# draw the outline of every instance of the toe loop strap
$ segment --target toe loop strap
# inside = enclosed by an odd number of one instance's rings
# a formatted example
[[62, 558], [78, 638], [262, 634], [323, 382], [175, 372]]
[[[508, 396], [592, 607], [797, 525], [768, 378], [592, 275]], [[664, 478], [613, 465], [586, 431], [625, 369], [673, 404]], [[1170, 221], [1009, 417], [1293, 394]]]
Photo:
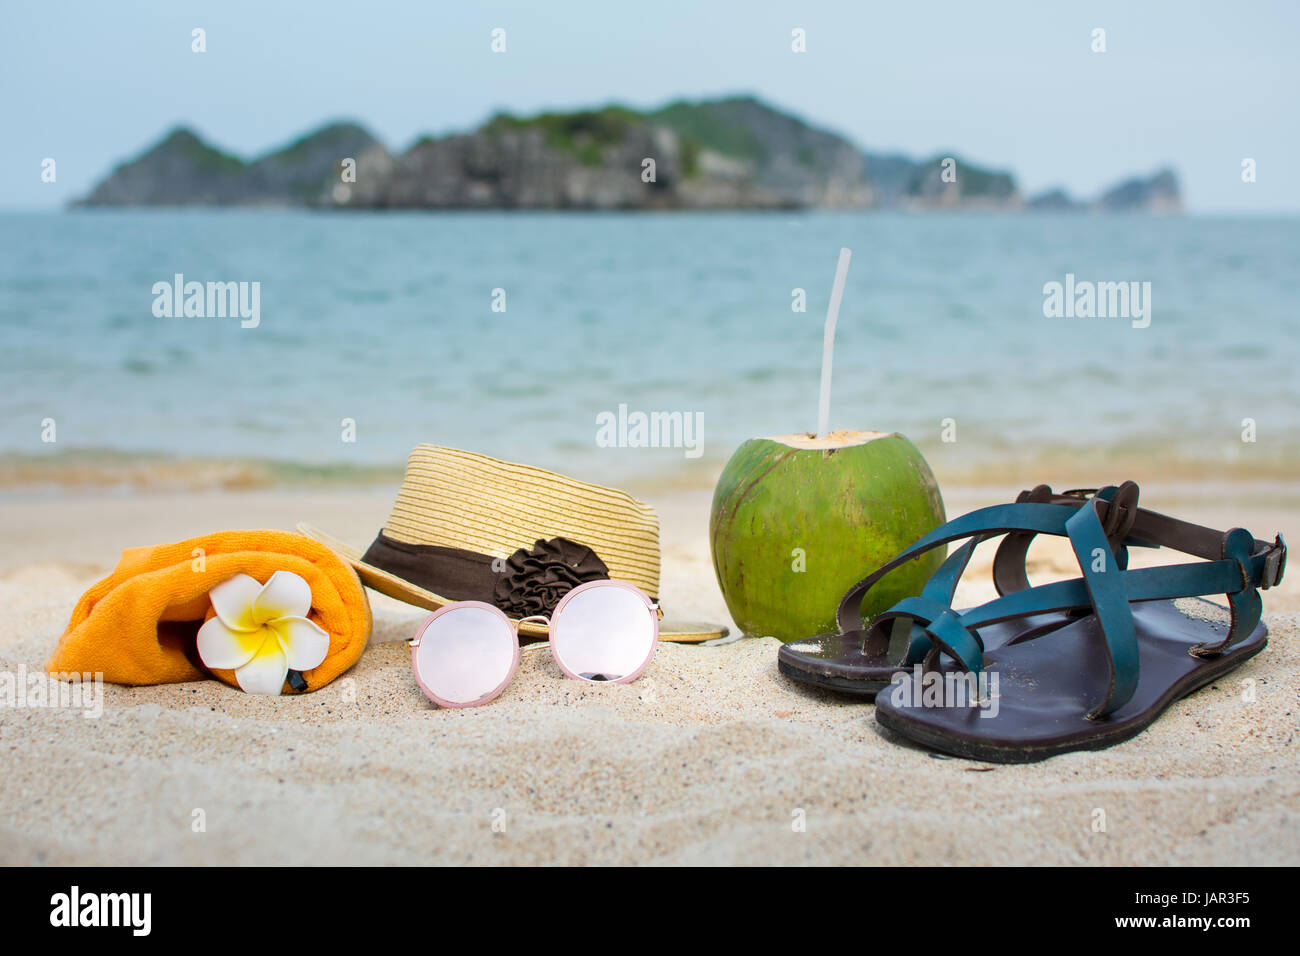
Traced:
[[904, 600], [871, 623], [873, 628], [880, 626], [889, 619], [908, 618], [921, 626], [913, 628], [904, 660], [907, 666], [925, 662], [935, 648], [966, 671], [977, 674], [983, 670], [983, 645], [977, 634], [964, 625], [959, 614], [950, 609], [918, 597]]

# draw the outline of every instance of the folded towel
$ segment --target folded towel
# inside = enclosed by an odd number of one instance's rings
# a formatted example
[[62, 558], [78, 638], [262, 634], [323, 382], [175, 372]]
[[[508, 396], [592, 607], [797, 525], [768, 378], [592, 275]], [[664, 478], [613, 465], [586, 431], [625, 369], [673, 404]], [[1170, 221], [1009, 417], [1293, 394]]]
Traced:
[[112, 574], [89, 589], [78, 602], [67, 628], [46, 665], [48, 673], [102, 673], [105, 682], [141, 685], [190, 681], [212, 676], [237, 687], [234, 671], [204, 668], [196, 650], [196, 632], [214, 613], [209, 595], [213, 588], [242, 573], [264, 585], [276, 571], [289, 571], [305, 580], [312, 594], [308, 619], [326, 632], [330, 642], [323, 662], [302, 674], [307, 687], [292, 679], [285, 687], [314, 690], [330, 682], [359, 659], [371, 632], [371, 614], [366, 594], [354, 570], [325, 546], [303, 535], [272, 530], [221, 532], [176, 543], [127, 549]]

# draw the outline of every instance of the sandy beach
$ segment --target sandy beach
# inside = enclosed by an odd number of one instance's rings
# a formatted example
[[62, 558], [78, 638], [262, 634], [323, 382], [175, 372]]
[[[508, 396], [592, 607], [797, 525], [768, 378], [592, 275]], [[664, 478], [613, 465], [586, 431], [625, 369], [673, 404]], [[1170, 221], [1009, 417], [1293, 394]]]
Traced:
[[[939, 757], [898, 741], [876, 725], [870, 705], [797, 686], [777, 674], [775, 639], [746, 639], [711, 648], [663, 644], [645, 677], [631, 685], [587, 686], [563, 678], [544, 650], [527, 650], [514, 683], [492, 705], [461, 711], [437, 710], [421, 695], [410, 674], [406, 640], [423, 613], [372, 593], [375, 624], [372, 645], [346, 677], [313, 694], [276, 700], [249, 696], [213, 681], [141, 688], [106, 686], [102, 716], [36, 707], [0, 709], [0, 864], [32, 864], [1293, 864], [1300, 863], [1300, 650], [1297, 638], [1300, 587], [1295, 576], [1264, 595], [1269, 648], [1239, 671], [1181, 702], [1140, 737], [1107, 751], [1070, 754], [1020, 768]], [[387, 490], [11, 495], [0, 504], [5, 546], [0, 565], [0, 670], [38, 672], [82, 591], [112, 566], [120, 549], [230, 527], [289, 527], [306, 518], [360, 544], [374, 535], [392, 500]], [[664, 553], [663, 602], [675, 616], [727, 621], [707, 554], [707, 489], [642, 492], [660, 510]], [[1295, 512], [1295, 490], [1281, 485], [1235, 486], [1228, 496], [1205, 485], [1143, 487], [1144, 504], [1219, 527], [1243, 525], [1261, 536], [1287, 530]], [[1005, 499], [1014, 487], [950, 487], [945, 496], [950, 514]], [[1033, 554], [1036, 580], [1071, 571], [1067, 555], [1051, 546]], [[959, 606], [990, 597], [985, 553], [959, 594]], [[1143, 552], [1137, 564], [1171, 559]]]

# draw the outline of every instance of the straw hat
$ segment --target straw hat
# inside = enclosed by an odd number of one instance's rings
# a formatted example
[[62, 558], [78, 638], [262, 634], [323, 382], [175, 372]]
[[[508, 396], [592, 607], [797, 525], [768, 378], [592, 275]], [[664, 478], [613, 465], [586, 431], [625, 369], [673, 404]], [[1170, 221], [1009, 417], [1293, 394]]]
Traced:
[[[421, 443], [411, 452], [401, 487], [383, 530], [367, 552], [362, 552], [303, 522], [297, 530], [327, 545], [356, 569], [364, 584], [399, 601], [432, 610], [473, 595], [454, 591], [492, 586], [493, 573], [520, 568], [538, 555], [535, 545], [560, 543], [566, 550], [566, 560], [574, 554], [585, 555], [586, 575], [626, 580], [658, 599], [660, 564], [658, 519], [653, 507], [621, 491], [572, 479], [537, 467], [506, 462], [475, 453]], [[660, 634], [667, 640], [698, 642], [726, 635], [726, 627], [676, 621], [665, 617]], [[529, 637], [545, 637], [545, 626], [522, 624], [520, 633]], [[397, 556], [387, 569], [376, 564], [387, 562], [389, 554]], [[406, 577], [421, 577], [419, 585]]]

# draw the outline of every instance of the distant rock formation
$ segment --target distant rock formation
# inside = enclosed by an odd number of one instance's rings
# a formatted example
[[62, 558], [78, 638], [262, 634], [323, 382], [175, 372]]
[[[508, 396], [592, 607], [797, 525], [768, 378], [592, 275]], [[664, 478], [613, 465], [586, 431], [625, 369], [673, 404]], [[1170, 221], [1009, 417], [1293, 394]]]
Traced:
[[370, 162], [387, 151], [367, 131], [353, 123], [336, 123], [320, 129], [249, 164], [206, 144], [193, 132], [184, 128], [173, 129], [163, 140], [136, 159], [119, 166], [79, 204], [91, 206], [148, 205], [181, 206], [226, 205], [305, 205], [320, 202], [340, 180], [340, 165], [342, 158], [363, 156]]
[[1106, 191], [1093, 204], [1094, 208], [1104, 211], [1141, 212], [1166, 214], [1181, 212], [1182, 206], [1179, 182], [1173, 170], [1167, 168], [1158, 171], [1149, 177], [1128, 179]]
[[817, 129], [788, 114], [776, 110], [750, 96], [695, 103], [678, 100], [648, 115], [649, 120], [674, 132], [685, 146], [688, 155], [703, 162], [690, 162], [688, 171], [708, 173], [710, 161], [716, 170], [719, 159], [728, 162], [733, 180], [746, 173], [754, 191], [767, 197], [775, 204], [796, 207], [863, 208], [873, 205], [873, 191], [865, 176], [862, 152], [849, 141], [833, 133]]
[[1172, 169], [1164, 168], [1147, 177], [1135, 177], [1127, 179], [1103, 192], [1100, 196], [1091, 202], [1076, 200], [1061, 188], [1055, 188], [1035, 196], [1028, 201], [1027, 208], [1034, 211], [1069, 212], [1087, 211], [1116, 212], [1133, 212], [1159, 214], [1178, 213], [1182, 211], [1181, 191], [1176, 173]]
[[973, 207], [991, 209], [1018, 209], [1024, 204], [1012, 174], [1003, 171], [989, 170], [959, 161], [956, 157], [949, 155], [936, 157], [915, 167], [902, 200], [903, 205], [910, 208], [938, 209], [964, 207]]
[[[1011, 172], [981, 168], [950, 154], [919, 162], [903, 155], [865, 153], [843, 137], [807, 124], [750, 96], [698, 102], [678, 101], [651, 112], [615, 107], [523, 117], [499, 114], [473, 132], [419, 140], [406, 152], [394, 156], [362, 126], [348, 121], [330, 124], [251, 162], [221, 152], [187, 129], [176, 129], [139, 157], [118, 167], [77, 204], [91, 206], [262, 205], [376, 209], [627, 209], [976, 208], [1018, 210], [1026, 206]], [[1179, 207], [1177, 180], [1169, 170], [1149, 179], [1124, 182], [1098, 200], [1097, 208], [1168, 211]], [[1031, 208], [1056, 208], [1041, 196], [1027, 204]], [[1061, 192], [1051, 202], [1070, 204]]]
[[899, 154], [876, 154], [868, 152], [863, 155], [863, 177], [872, 185], [874, 205], [891, 208], [901, 204], [912, 188], [916, 177], [917, 162], [909, 157]]
[[242, 182], [245, 165], [243, 161], [206, 145], [189, 129], [172, 130], [163, 140], [137, 159], [120, 165], [81, 202], [87, 205], [208, 205], [243, 202], [246, 195]]
[[[348, 204], [354, 207], [385, 208], [624, 209], [684, 205], [678, 187], [685, 175], [681, 143], [670, 131], [606, 111], [527, 121], [500, 115], [475, 133], [423, 139], [394, 161], [387, 175], [362, 177]], [[656, 162], [652, 182], [642, 181], [642, 162], [649, 156]]]
[[1027, 202], [1027, 208], [1034, 211], [1076, 211], [1084, 209], [1086, 205], [1075, 200], [1063, 189], [1058, 187], [1044, 192], [1033, 197]]
[[386, 148], [366, 130], [355, 123], [342, 122], [326, 126], [248, 165], [245, 170], [244, 183], [254, 202], [275, 202], [293, 204], [314, 204], [334, 196], [334, 186], [341, 183], [341, 159], [350, 158], [357, 162], [359, 182], [364, 170], [374, 172], [386, 168], [391, 159]]

